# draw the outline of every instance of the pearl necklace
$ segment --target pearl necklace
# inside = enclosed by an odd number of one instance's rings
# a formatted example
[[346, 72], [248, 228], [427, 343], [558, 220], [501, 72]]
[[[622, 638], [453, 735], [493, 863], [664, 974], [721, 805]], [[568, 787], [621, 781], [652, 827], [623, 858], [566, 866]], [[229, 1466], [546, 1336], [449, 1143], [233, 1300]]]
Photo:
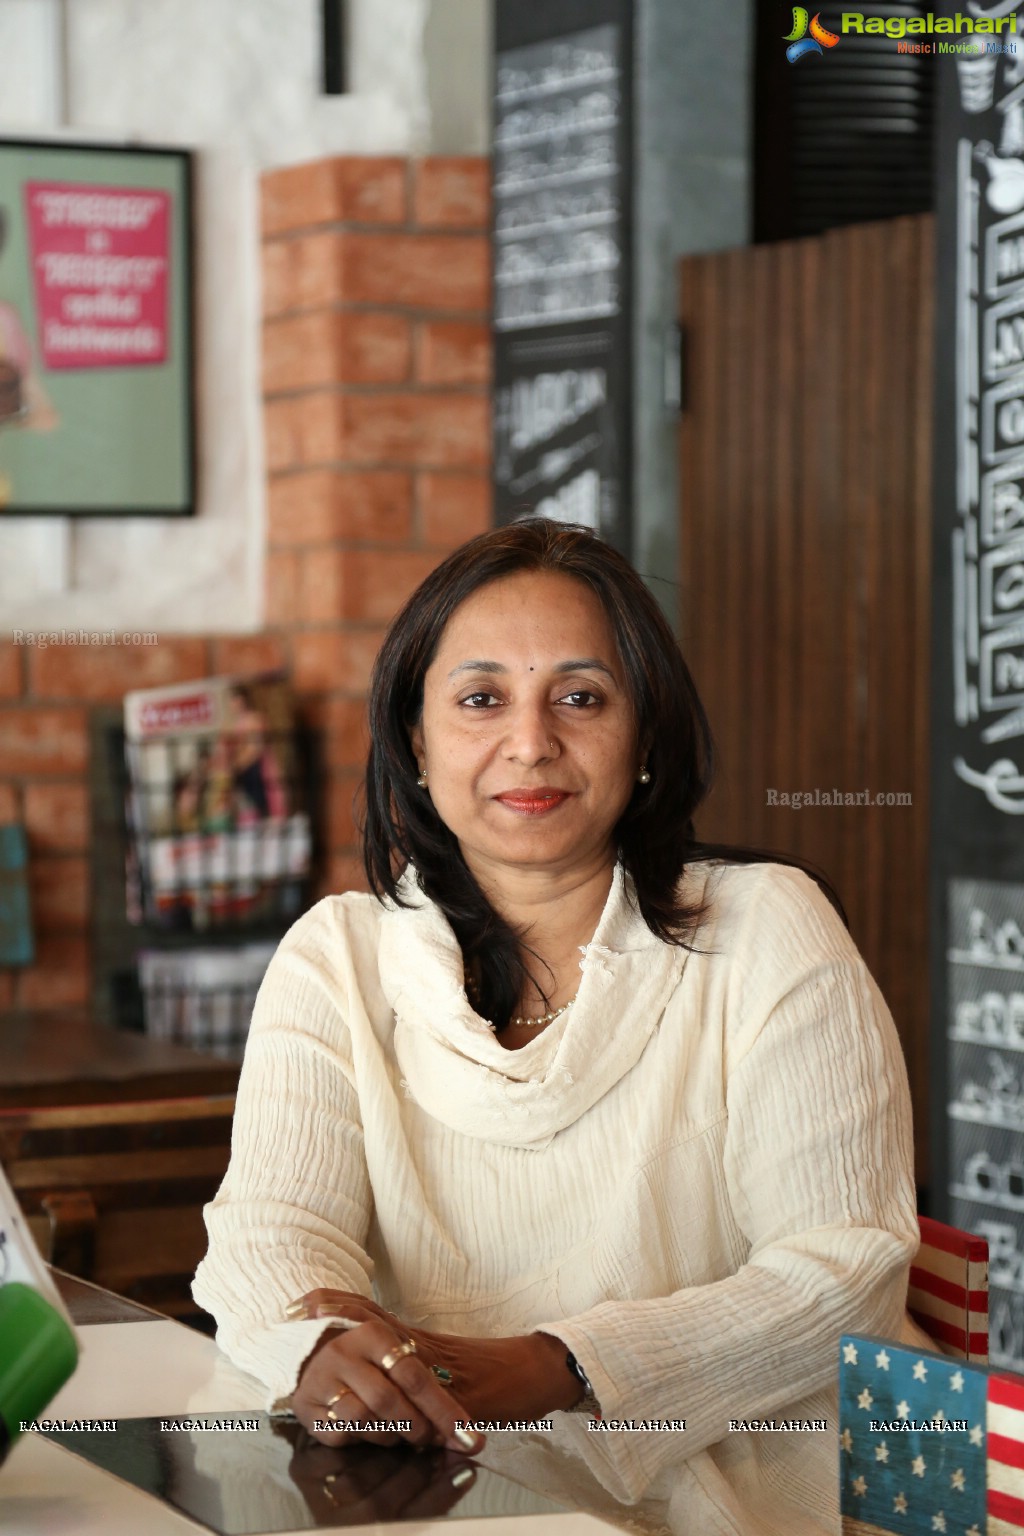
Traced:
[[510, 1022], [512, 1026], [526, 1028], [546, 1025], [552, 1022], [571, 1007], [578, 995], [578, 991], [566, 1003], [542, 1016], [534, 1017], [515, 1016]]
[[[542, 1016], [532, 1017], [515, 1016], [509, 1022], [512, 1027], [524, 1028], [543, 1027], [551, 1023], [569, 1009], [578, 998], [578, 991], [568, 1001], [556, 1009], [551, 1010]], [[474, 1003], [479, 1002], [479, 989], [475, 978], [467, 972], [464, 979], [467, 993]], [[491, 1022], [489, 1028], [498, 1033], [498, 1026]]]

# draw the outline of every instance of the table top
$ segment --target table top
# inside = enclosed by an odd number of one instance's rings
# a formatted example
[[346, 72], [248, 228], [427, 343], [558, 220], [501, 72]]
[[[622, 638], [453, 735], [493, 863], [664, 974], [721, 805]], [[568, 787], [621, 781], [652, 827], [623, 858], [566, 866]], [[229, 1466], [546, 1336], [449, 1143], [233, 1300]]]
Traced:
[[[449, 1455], [373, 1449], [338, 1451], [304, 1442], [296, 1427], [272, 1424], [263, 1413], [265, 1391], [257, 1381], [234, 1368], [208, 1337], [67, 1276], [56, 1276], [75, 1319], [81, 1346], [79, 1368], [46, 1410], [46, 1419], [66, 1421], [60, 1442], [42, 1433], [25, 1433], [14, 1444], [0, 1474], [0, 1529], [22, 1536], [175, 1536], [269, 1532], [290, 1536], [316, 1528], [343, 1528], [352, 1536], [379, 1536], [391, 1522], [419, 1536], [608, 1536], [615, 1527], [486, 1466], [486, 1455], [475, 1464]], [[66, 1426], [82, 1419], [119, 1422], [118, 1430], [76, 1433]], [[257, 1432], [226, 1432], [211, 1426], [230, 1418], [259, 1424]], [[167, 1428], [184, 1420], [209, 1428]], [[180, 1506], [203, 1511], [196, 1520]]]
[[9, 1013], [0, 1022], [0, 1110], [173, 1098], [234, 1093], [238, 1080], [239, 1064], [175, 1044], [103, 1025], [86, 1011], [63, 1011], [52, 1013]]
[[[554, 1414], [551, 1431], [490, 1432], [483, 1453], [471, 1460], [439, 1451], [324, 1446], [309, 1440], [294, 1421], [269, 1418], [262, 1384], [233, 1366], [209, 1337], [90, 1284], [53, 1272], [79, 1333], [80, 1357], [77, 1371], [45, 1411], [48, 1429], [20, 1435], [0, 1471], [0, 1528], [6, 1536], [266, 1536], [293, 1536], [315, 1529], [344, 1529], [352, 1536], [608, 1536], [615, 1530], [693, 1536], [838, 1536], [839, 1518], [826, 1495], [839, 1471], [836, 1434], [803, 1436], [808, 1452], [793, 1492], [759, 1474], [760, 1447], [741, 1434], [693, 1457], [678, 1436], [656, 1480], [636, 1502], [624, 1503], [620, 1448], [628, 1459], [627, 1437], [586, 1432], [597, 1427], [576, 1414]], [[112, 1421], [115, 1427], [82, 1426], [81, 1420]]]
[[76, 1326], [95, 1324], [161, 1320], [162, 1314], [80, 1278], [51, 1267], [51, 1274], [72, 1319]]

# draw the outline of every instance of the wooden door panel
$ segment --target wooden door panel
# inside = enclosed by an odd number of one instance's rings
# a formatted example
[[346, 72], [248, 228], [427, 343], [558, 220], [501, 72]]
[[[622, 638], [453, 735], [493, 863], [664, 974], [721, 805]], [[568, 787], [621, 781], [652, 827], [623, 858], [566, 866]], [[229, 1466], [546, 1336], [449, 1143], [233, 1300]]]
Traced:
[[[894, 1014], [906, 1054], [914, 1099], [919, 1178], [926, 1178], [928, 721], [934, 222], [924, 215], [832, 231], [821, 237], [685, 258], [680, 266], [680, 312], [688, 376], [680, 435], [683, 644], [720, 748], [719, 776], [697, 828], [703, 837], [795, 852], [826, 869], [845, 903], [853, 933]], [[768, 791], [910, 793], [912, 805], [785, 805], [767, 803]]]

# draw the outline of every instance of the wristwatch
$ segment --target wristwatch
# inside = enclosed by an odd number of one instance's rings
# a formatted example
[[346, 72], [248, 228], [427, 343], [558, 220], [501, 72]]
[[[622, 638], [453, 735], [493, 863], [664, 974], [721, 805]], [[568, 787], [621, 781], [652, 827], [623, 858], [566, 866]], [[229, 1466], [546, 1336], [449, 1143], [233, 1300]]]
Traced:
[[584, 1396], [567, 1411], [576, 1414], [585, 1414], [592, 1418], [601, 1419], [601, 1409], [590, 1381], [574, 1354], [570, 1350], [566, 1358], [566, 1366], [577, 1381], [582, 1384], [584, 1391]]

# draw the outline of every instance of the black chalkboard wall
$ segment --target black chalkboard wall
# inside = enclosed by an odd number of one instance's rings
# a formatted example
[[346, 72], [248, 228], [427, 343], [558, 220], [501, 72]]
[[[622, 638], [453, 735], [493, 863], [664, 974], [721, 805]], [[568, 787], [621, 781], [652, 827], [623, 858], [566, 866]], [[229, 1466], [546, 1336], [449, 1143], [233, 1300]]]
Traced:
[[496, 521], [502, 524], [533, 512], [588, 524], [629, 552], [631, 321], [629, 297], [632, 61], [632, 0], [497, 0], [495, 11], [493, 194], [495, 386], [494, 459]]
[[[1024, 11], [1013, 36], [1005, 27], [996, 42], [1015, 50], [934, 59], [939, 78], [937, 395], [933, 613], [931, 903], [933, 1213], [986, 1237], [990, 1244], [991, 1357], [996, 1364], [1024, 1366]], [[985, 1], [959, 7], [964, 14], [1008, 17], [1014, 5]], [[953, 16], [956, 6], [941, 3], [935, 13]]]

